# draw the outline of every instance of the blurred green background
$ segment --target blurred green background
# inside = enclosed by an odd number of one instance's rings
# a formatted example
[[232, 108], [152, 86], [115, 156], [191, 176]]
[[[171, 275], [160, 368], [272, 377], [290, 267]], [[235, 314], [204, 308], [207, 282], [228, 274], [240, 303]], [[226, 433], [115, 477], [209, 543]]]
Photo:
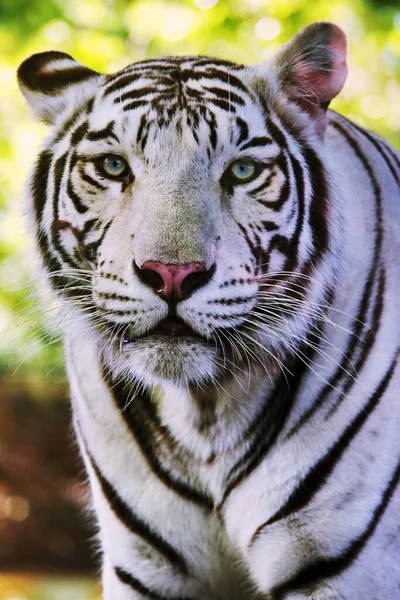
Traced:
[[[285, 41], [306, 24], [318, 20], [331, 20], [343, 28], [349, 39], [349, 76], [344, 89], [331, 106], [358, 123], [386, 136], [396, 147], [400, 148], [400, 6], [398, 0], [331, 0], [327, 1], [281, 0], [177, 0], [173, 2], [158, 0], [0, 0], [0, 371], [0, 536], [5, 527], [18, 528], [17, 534], [24, 541], [24, 522], [30, 517], [29, 493], [18, 487], [18, 496], [12, 496], [12, 485], [2, 474], [10, 453], [10, 424], [19, 420], [2, 416], [1, 407], [22, 405], [25, 412], [31, 404], [41, 407], [37, 414], [43, 414], [43, 404], [65, 402], [66, 390], [61, 348], [53, 326], [57, 326], [56, 307], [51, 300], [38, 294], [41, 279], [35, 270], [35, 257], [30, 248], [23, 218], [23, 188], [28, 170], [46, 132], [44, 127], [32, 121], [17, 88], [15, 74], [18, 64], [30, 54], [50, 49], [62, 50], [93, 69], [105, 72], [118, 70], [133, 61], [163, 54], [208, 54], [244, 63], [259, 63], [269, 58]], [[27, 577], [0, 578], [0, 600], [89, 600], [97, 596], [87, 583], [70, 584]], [[18, 498], [24, 510], [16, 513], [11, 510], [13, 497]], [[72, 471], [66, 470], [66, 491], [73, 487]], [[14, 570], [19, 568], [19, 555], [14, 555]], [[40, 444], [40, 437], [31, 435], [32, 444]], [[26, 568], [21, 559], [20, 569]]]

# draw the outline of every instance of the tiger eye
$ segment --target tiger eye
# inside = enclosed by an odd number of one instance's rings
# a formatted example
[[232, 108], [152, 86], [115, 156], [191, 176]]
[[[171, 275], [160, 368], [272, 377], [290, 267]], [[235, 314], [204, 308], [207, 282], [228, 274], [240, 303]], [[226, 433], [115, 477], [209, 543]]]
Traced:
[[117, 155], [104, 155], [100, 160], [100, 166], [102, 171], [109, 177], [113, 178], [117, 178], [121, 177], [127, 173], [128, 169], [128, 165], [124, 158]]
[[230, 166], [230, 170], [231, 176], [239, 182], [245, 182], [251, 179], [255, 175], [256, 171], [256, 165], [253, 161], [247, 160], [237, 160]]

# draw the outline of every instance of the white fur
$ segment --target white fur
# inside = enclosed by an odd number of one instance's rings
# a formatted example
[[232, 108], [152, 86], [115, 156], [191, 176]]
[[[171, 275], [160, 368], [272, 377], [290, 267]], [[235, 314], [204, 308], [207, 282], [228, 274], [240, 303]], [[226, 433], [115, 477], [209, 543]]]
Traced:
[[[336, 370], [348, 342], [373, 257], [376, 207], [370, 180], [358, 157], [332, 124], [328, 126], [324, 142], [313, 121], [285, 98], [275, 97], [277, 82], [270, 81], [271, 120], [283, 130], [285, 118], [303, 128], [303, 136], [324, 163], [333, 195], [328, 210], [330, 245], [308, 282], [304, 301], [294, 316], [288, 316], [266, 332], [250, 321], [247, 336], [235, 344], [247, 343], [253, 353], [219, 380], [223, 358], [209, 342], [145, 339], [128, 344], [113, 344], [112, 337], [96, 330], [82, 306], [66, 299], [65, 349], [77, 434], [90, 478], [94, 506], [100, 526], [99, 541], [104, 554], [103, 583], [105, 600], [125, 600], [142, 597], [116, 578], [114, 567], [124, 568], [160, 597], [223, 600], [276, 599], [273, 590], [319, 558], [339, 556], [365, 531], [395, 469], [400, 452], [398, 398], [400, 371], [396, 370], [377, 408], [358, 432], [324, 485], [303, 509], [268, 526], [253, 542], [253, 533], [283, 506], [291, 493], [361, 411], [391, 365], [398, 346], [400, 297], [398, 224], [400, 220], [398, 190], [385, 163], [372, 144], [351, 128], [382, 188], [383, 229], [382, 260], [386, 270], [384, 308], [374, 344], [350, 392], [335, 413], [328, 417], [332, 404], [340, 399], [340, 390], [334, 388], [327, 401], [294, 437], [286, 437]], [[217, 263], [215, 274], [208, 284], [177, 305], [177, 314], [209, 340], [222, 327], [244, 325], [262, 287], [247, 272], [254, 267], [250, 247], [238, 225], [272, 218], [286, 235], [293, 235], [298, 207], [294, 193], [280, 212], [258, 205], [241, 185], [227, 202], [217, 182], [238, 151], [231, 139], [233, 115], [213, 106], [218, 125], [218, 142], [212, 161], [205, 155], [210, 133], [205, 122], [200, 125], [198, 145], [187, 128], [177, 137], [177, 119], [161, 130], [151, 125], [146, 157], [133, 144], [144, 109], [124, 113], [112, 94], [102, 101], [98, 91], [88, 128], [101, 131], [112, 119], [121, 142], [81, 140], [78, 153], [88, 157], [112, 152], [124, 156], [135, 175], [135, 183], [121, 195], [119, 182], [108, 181], [105, 191], [94, 196], [74, 171], [72, 181], [89, 207], [89, 213], [77, 216], [68, 198], [65, 179], [60, 186], [59, 217], [81, 230], [90, 216], [112, 222], [100, 246], [97, 266], [87, 266], [94, 305], [117, 323], [126, 324], [132, 336], [142, 335], [168, 314], [168, 304], [137, 278], [131, 264], [151, 260], [174, 264], [200, 262], [208, 268]], [[308, 369], [284, 427], [262, 461], [232, 491], [220, 511], [209, 512], [169, 489], [150, 467], [116, 406], [100, 372], [102, 357], [115, 377], [126, 377], [131, 383], [133, 404], [136, 391], [148, 386], [160, 423], [168, 430], [189, 466], [189, 475], [162, 440], [158, 448], [160, 460], [209, 494], [216, 507], [224, 497], [229, 472], [252, 445], [243, 435], [258, 414], [292, 350], [297, 350], [321, 306], [327, 286], [334, 286], [335, 300], [323, 327], [326, 341]], [[374, 534], [349, 569], [303, 590], [293, 590], [282, 596], [289, 600], [396, 600], [400, 592], [399, 538], [392, 539], [398, 524], [399, 493], [391, 500]], [[184, 575], [119, 521], [103, 494], [88, 452], [128, 506], [185, 557], [189, 573]], [[299, 245], [298, 270], [313, 253], [313, 234], [309, 222], [312, 181], [304, 178], [305, 215]], [[249, 124], [249, 137], [267, 135], [262, 109], [250, 95], [235, 113]], [[205, 435], [199, 426], [202, 416], [193, 391], [197, 387], [209, 390], [210, 403], [215, 402], [216, 421]], [[274, 162], [282, 149], [275, 144], [249, 149], [245, 156]], [[278, 196], [285, 179], [279, 172], [264, 199], [271, 201]], [[305, 167], [301, 145], [286, 131], [291, 154]], [[61, 242], [72, 252], [77, 242], [71, 229], [60, 232]], [[48, 202], [42, 218], [46, 233], [51, 236], [53, 206]], [[248, 85], [259, 80], [260, 70], [248, 69], [239, 74]], [[68, 135], [53, 148], [57, 159], [67, 151], [70, 141]], [[278, 250], [272, 256], [270, 270], [281, 270], [284, 258]], [[152, 84], [144, 77], [132, 83], [131, 91]], [[89, 161], [86, 173], [96, 178], [95, 167]], [[217, 301], [247, 297], [241, 304]], [[329, 112], [331, 123], [345, 123]], [[132, 311], [133, 317], [112, 311]], [[91, 79], [86, 91], [95, 92]], [[120, 301], [114, 294], [133, 298]], [[292, 190], [296, 176], [290, 171]], [[87, 241], [97, 239], [94, 230]], [[51, 180], [48, 195], [55, 191]], [[372, 307], [366, 318], [371, 323]]]

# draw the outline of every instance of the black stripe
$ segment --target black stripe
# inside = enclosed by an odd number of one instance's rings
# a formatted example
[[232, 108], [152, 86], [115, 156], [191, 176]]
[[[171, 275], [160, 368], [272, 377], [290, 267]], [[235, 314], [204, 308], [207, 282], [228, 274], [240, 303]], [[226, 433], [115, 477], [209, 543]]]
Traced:
[[264, 147], [272, 144], [273, 142], [271, 138], [264, 136], [262, 137], [255, 137], [251, 139], [238, 149], [242, 150], [241, 151], [245, 150], [249, 148], [258, 147]]
[[192, 80], [199, 81], [204, 80], [213, 80], [219, 81], [243, 92], [247, 95], [251, 97], [253, 96], [252, 91], [247, 88], [243, 81], [230, 72], [215, 68], [211, 68], [206, 71], [201, 71], [186, 70], [182, 72], [181, 79], [184, 82]]
[[36, 88], [43, 92], [45, 89], [45, 93], [49, 94], [58, 93], [63, 89], [79, 83], [86, 82], [87, 80], [98, 76], [97, 73], [85, 67], [78, 66], [47, 73], [40, 73], [37, 77], [38, 87]]
[[103, 140], [109, 137], [114, 138], [118, 142], [120, 141], [118, 137], [114, 131], [115, 121], [111, 121], [107, 126], [100, 130], [93, 131], [89, 131], [86, 136], [88, 140], [93, 141]]
[[[280, 234], [274, 234], [269, 243], [267, 251], [265, 253], [265, 259], [262, 265], [262, 270], [265, 275], [268, 276], [270, 258], [273, 251], [276, 250], [283, 256], [286, 257], [285, 265], [291, 260], [292, 252], [292, 247], [291, 240], [284, 236]], [[268, 305], [271, 306], [271, 300]]]
[[283, 427], [303, 378], [308, 368], [308, 362], [311, 358], [313, 351], [310, 346], [304, 345], [303, 360], [295, 358], [293, 364], [288, 366], [288, 372], [283, 373], [275, 389], [266, 400], [263, 410], [249, 427], [243, 438], [253, 437], [252, 443], [245, 453], [230, 470], [225, 479], [226, 487], [218, 509], [220, 513], [231, 492], [241, 484], [244, 479], [249, 476], [262, 461], [272, 446]]
[[85, 220], [84, 226], [82, 230], [82, 239], [84, 239], [87, 234], [94, 228], [98, 229], [99, 223], [99, 222], [97, 218], [93, 218], [86, 221]]
[[147, 142], [149, 134], [149, 128], [147, 128], [147, 130], [145, 134], [142, 137], [140, 145], [140, 147], [143, 154], [144, 152]]
[[249, 132], [248, 126], [246, 122], [241, 118], [240, 117], [236, 117], [236, 123], [239, 129], [239, 136], [237, 142], [239, 146], [244, 140], [248, 138]]
[[249, 232], [244, 225], [243, 226], [240, 222], [236, 222], [237, 226], [243, 234], [246, 242], [247, 242], [250, 251], [254, 259], [255, 267], [255, 271], [257, 272], [261, 265], [267, 269], [268, 267], [269, 256], [267, 252], [262, 248], [260, 241], [260, 237], [253, 231], [254, 241], [252, 240]]
[[58, 206], [61, 184], [67, 162], [68, 152], [66, 152], [57, 159], [54, 165], [54, 184], [53, 207], [53, 216], [54, 220], [58, 219], [59, 213]]
[[132, 90], [126, 92], [119, 96], [115, 98], [115, 102], [123, 102], [126, 100], [137, 100], [143, 97], [143, 96], [152, 95], [156, 94], [161, 96], [164, 94], [164, 90], [160, 91], [156, 86], [147, 86], [145, 87], [139, 88]]
[[104, 476], [90, 453], [86, 448], [89, 459], [101, 487], [103, 493], [116, 517], [133, 533], [143, 539], [156, 550], [161, 554], [177, 569], [184, 574], [188, 573], [187, 565], [182, 555], [176, 550], [143, 520], [138, 517], [118, 494], [116, 490]]
[[[283, 174], [284, 180], [278, 196], [275, 200], [264, 200], [260, 198], [257, 198], [257, 202], [277, 212], [280, 211], [283, 206], [287, 202], [290, 197], [291, 193], [290, 175], [289, 168], [290, 170], [288, 155], [285, 149], [275, 160], [275, 165]], [[251, 192], [253, 195], [260, 192], [264, 186], [263, 183], [261, 189], [257, 188]], [[271, 174], [276, 172], [274, 168]]]
[[104, 98], [113, 93], [119, 91], [135, 81], [140, 77], [140, 73], [131, 72], [126, 74], [119, 74], [112, 79], [111, 78], [108, 80], [108, 84], [105, 89], [103, 95]]
[[[366, 361], [375, 342], [376, 336], [379, 330], [381, 317], [383, 312], [384, 304], [385, 278], [385, 271], [382, 267], [380, 274], [373, 312], [371, 326], [367, 329], [363, 343], [362, 350], [353, 368], [355, 377], [359, 373], [360, 373]], [[347, 381], [343, 387], [341, 395], [338, 398], [336, 403], [331, 407], [326, 415], [325, 419], [330, 418], [337, 410], [347, 396], [348, 392], [354, 383], [354, 377], [347, 376]]]
[[387, 143], [383, 140], [381, 140], [381, 142], [385, 149], [391, 157], [395, 163], [398, 169], [400, 170], [400, 157], [398, 151], [396, 151]]
[[381, 189], [369, 162], [354, 139], [341, 124], [331, 121], [331, 126], [337, 129], [353, 150], [365, 169], [369, 177], [375, 195], [376, 205], [376, 231], [374, 251], [372, 262], [365, 285], [351, 336], [341, 362], [326, 386], [324, 386], [312, 405], [291, 429], [288, 434], [288, 438], [293, 436], [315, 413], [325, 401], [327, 397], [346, 375], [346, 371], [352, 368], [352, 363], [353, 355], [360, 344], [360, 338], [364, 328], [364, 323], [368, 313], [371, 296], [380, 256], [383, 236], [382, 223], [382, 196]]
[[[31, 90], [40, 92], [46, 94], [52, 94], [60, 92], [63, 88], [86, 81], [91, 78], [99, 76], [98, 73], [80, 65], [70, 56], [60, 52], [54, 51], [50, 51], [32, 55], [19, 66], [18, 73], [18, 77], [23, 83], [27, 87]], [[63, 67], [57, 66], [57, 61], [65, 61], [66, 57], [72, 61], [69, 67]], [[49, 63], [51, 66], [49, 70]]]
[[209, 300], [208, 299], [207, 304], [217, 304], [224, 305], [228, 306], [236, 304], [247, 303], [252, 300], [253, 300], [253, 296], [247, 296], [245, 297], [225, 298], [221, 298], [214, 300]]
[[64, 122], [62, 124], [58, 131], [56, 136], [52, 142], [52, 144], [55, 144], [62, 140], [70, 131], [71, 128], [76, 122], [83, 113], [87, 114], [89, 107], [89, 101], [82, 106], [79, 106], [77, 110], [73, 113], [71, 117]]
[[386, 154], [383, 149], [384, 147], [390, 154], [393, 160], [397, 159], [394, 154], [388, 146], [382, 139], [380, 145], [378, 142], [368, 131], [357, 128], [360, 132], [364, 134], [368, 139], [375, 147], [385, 162], [397, 184], [400, 186], [400, 176], [394, 167]]
[[257, 528], [252, 537], [250, 543], [251, 547], [263, 533], [263, 530], [272, 524], [300, 510], [310, 503], [313, 498], [326, 482], [329, 477], [347, 449], [360, 430], [379, 403], [386, 390], [395, 369], [398, 357], [397, 352], [388, 370], [375, 391], [364, 406], [349, 425], [345, 429], [342, 434], [331, 447], [328, 451], [310, 470], [297, 487], [291, 494], [285, 504], [271, 517]]
[[113, 92], [118, 91], [123, 88], [132, 83], [143, 76], [147, 79], [155, 79], [155, 86], [158, 80], [162, 81], [165, 76], [168, 76], [168, 71], [172, 68], [176, 68], [175, 64], [171, 62], [164, 62], [157, 60], [150, 60], [136, 63], [127, 67], [123, 70], [113, 75], [106, 76], [106, 80], [104, 96], [106, 96]]
[[244, 106], [245, 102], [242, 97], [235, 93], [230, 89], [221, 88], [214, 86], [209, 87], [204, 85], [204, 89], [214, 94], [219, 98], [223, 100], [227, 100], [229, 102], [233, 102], [239, 105]]
[[103, 377], [113, 397], [114, 401], [140, 449], [144, 458], [156, 477], [160, 480], [170, 489], [183, 498], [192, 502], [202, 507], [208, 511], [212, 511], [214, 506], [212, 498], [206, 493], [196, 489], [176, 477], [168, 470], [163, 465], [158, 456], [153, 433], [150, 426], [148, 412], [152, 404], [151, 397], [137, 396], [134, 402], [127, 402], [132, 390], [128, 387], [125, 387], [124, 383], [120, 381], [114, 382], [105, 370], [103, 370]]
[[69, 173], [69, 175], [67, 183], [67, 193], [69, 197], [72, 201], [74, 207], [78, 213], [83, 214], [88, 211], [89, 207], [84, 204], [81, 199], [76, 193], [73, 187], [72, 181], [71, 178], [71, 173]]
[[136, 144], [139, 144], [141, 141], [144, 131], [145, 128], [148, 122], [145, 115], [143, 114], [140, 119], [139, 127], [138, 127], [136, 139]]
[[[276, 170], [272, 170], [268, 175], [264, 182], [262, 183], [256, 188], [252, 190], [249, 190], [249, 194], [256, 195], [262, 192], [270, 186], [272, 181], [276, 174]], [[260, 199], [257, 199], [257, 203], [258, 202], [265, 206], [266, 202]]]
[[269, 112], [266, 106], [264, 97], [259, 97], [262, 106], [264, 110], [265, 119], [266, 125], [267, 130], [270, 131], [274, 141], [282, 150], [289, 150], [288, 145], [287, 139], [283, 132], [274, 122], [269, 116]]
[[[314, 261], [317, 261], [328, 246], [329, 238], [328, 234], [327, 213], [328, 187], [327, 180], [322, 163], [314, 150], [305, 144], [300, 135], [286, 124], [284, 126], [300, 145], [304, 160], [312, 186], [312, 192], [309, 221], [315, 249]], [[283, 149], [288, 149], [288, 158], [295, 173], [299, 212], [296, 230], [293, 239], [296, 246], [296, 251], [292, 253], [292, 261], [288, 260], [284, 268], [288, 270], [294, 269], [296, 265], [297, 247], [304, 222], [305, 210], [304, 181], [304, 174], [303, 167], [297, 159], [290, 153], [287, 139], [283, 130], [268, 117], [268, 108], [263, 97], [259, 97], [260, 101], [265, 113], [266, 127], [270, 131], [275, 142]], [[281, 199], [275, 210], [278, 210], [283, 203]], [[281, 156], [287, 155], [282, 151]], [[281, 194], [287, 191], [282, 189]], [[290, 192], [288, 191], [287, 198]]]
[[155, 600], [189, 600], [188, 598], [182, 597], [168, 597], [159, 594], [153, 591], [148, 588], [141, 582], [139, 580], [123, 569], [119, 567], [115, 567], [114, 571], [121, 582], [129, 586], [135, 591], [148, 598]]
[[86, 173], [82, 170], [80, 170], [79, 174], [83, 181], [99, 190], [104, 191], [108, 189], [108, 187], [101, 184]]
[[337, 576], [349, 568], [363, 550], [374, 533], [385, 511], [391, 500], [396, 489], [400, 482], [400, 462], [399, 462], [382, 496], [381, 501], [374, 511], [368, 526], [362, 534], [356, 539], [351, 544], [344, 553], [338, 556], [330, 558], [322, 558], [305, 568], [299, 573], [291, 579], [272, 590], [272, 596], [273, 600], [283, 600], [287, 593], [319, 583], [323, 579], [328, 579]]
[[[103, 232], [98, 240], [88, 243], [90, 244], [85, 244], [84, 249], [86, 255], [91, 262], [95, 262], [96, 261], [98, 249], [105, 237], [112, 223], [112, 219], [110, 219], [104, 226]], [[115, 314], [115, 311], [112, 312]]]
[[122, 278], [114, 274], [101, 271], [100, 271], [99, 275], [104, 279], [109, 279], [107, 280], [115, 281], [125, 286], [128, 286], [128, 283]]
[[315, 251], [313, 259], [316, 263], [328, 247], [329, 243], [328, 210], [328, 202], [329, 192], [326, 174], [321, 161], [314, 150], [307, 146], [303, 146], [304, 157], [310, 179], [312, 186], [312, 194], [310, 206], [309, 221]]
[[[117, 293], [96, 292], [96, 296], [102, 299], [109, 300], [117, 300], [123, 302], [138, 302], [142, 304], [143, 300], [139, 299], [129, 296], [122, 295]], [[105, 263], [102, 260], [102, 264], [100, 266]]]
[[134, 110], [140, 107], [149, 106], [149, 101], [145, 100], [140, 100], [142, 101], [135, 101], [128, 104], [122, 107], [122, 110], [125, 112], [132, 110]]
[[400, 176], [393, 166], [383, 149], [389, 152], [391, 157], [400, 169], [400, 164], [399, 160], [396, 156], [393, 151], [387, 143], [383, 140], [374, 136], [370, 131], [364, 129], [352, 122], [347, 119], [341, 115], [339, 115], [348, 125], [355, 129], [361, 134], [368, 139], [378, 152], [382, 158], [385, 162], [397, 184], [400, 185]]
[[35, 213], [35, 218], [37, 226], [40, 227], [44, 208], [47, 200], [47, 190], [49, 175], [52, 163], [53, 156], [51, 152], [47, 150], [43, 150], [39, 155], [35, 168], [30, 188], [33, 198], [33, 202]]
[[287, 255], [287, 258], [282, 270], [287, 271], [294, 271], [298, 264], [298, 250], [300, 242], [300, 236], [303, 228], [305, 213], [305, 186], [303, 169], [299, 161], [292, 155], [288, 154], [288, 160], [292, 167], [295, 176], [297, 200], [297, 218], [296, 227], [292, 237], [290, 240], [290, 251]]
[[[361, 151], [359, 144], [356, 141], [348, 132], [345, 127], [337, 122], [332, 122], [331, 125], [343, 136], [363, 165], [369, 177], [375, 194], [377, 207], [376, 208], [376, 214], [377, 228], [378, 228], [375, 248], [380, 249], [383, 237], [382, 226], [382, 195], [380, 186], [376, 178], [374, 170], [367, 158]], [[376, 256], [374, 258], [378, 259], [379, 253], [376, 249], [375, 251]]]
[[97, 309], [110, 315], [117, 316], [128, 316], [126, 315], [133, 316], [137, 314], [138, 314], [138, 310], [133, 309], [123, 310], [118, 310], [107, 308], [97, 305]]
[[203, 117], [205, 120], [209, 128], [210, 132], [210, 142], [213, 149], [214, 150], [216, 149], [217, 141], [217, 121], [215, 115], [211, 111], [207, 111], [204, 107], [203, 111]]
[[59, 229], [58, 225], [59, 219], [59, 200], [61, 185], [67, 162], [68, 151], [56, 160], [54, 167], [54, 183], [53, 206], [52, 237], [53, 244], [55, 248], [60, 255], [63, 261], [74, 268], [79, 268], [80, 266], [63, 247], [59, 238]]
[[[201, 313], [202, 314], [203, 314], [208, 318], [214, 319], [216, 321], [218, 320], [224, 322], [231, 320], [233, 320], [246, 315], [246, 312], [241, 311], [235, 313], [225, 314], [211, 313], [213, 312]], [[218, 327], [218, 324], [214, 323], [215, 324], [213, 325]]]
[[222, 99], [210, 97], [205, 97], [201, 99], [202, 103], [203, 101], [208, 107], [210, 104], [215, 106], [230, 113], [235, 113], [236, 109], [235, 105], [231, 102]]
[[251, 97], [253, 96], [253, 91], [245, 85], [242, 79], [232, 74], [231, 69], [233, 65], [236, 70], [240, 70], [243, 68], [239, 65], [234, 65], [228, 63], [229, 70], [225, 71], [213, 66], [209, 67], [206, 72], [201, 72], [200, 77], [209, 76], [222, 82], [230, 87], [234, 87], [243, 92], [247, 95]]
[[[61, 269], [61, 264], [51, 251], [48, 237], [42, 225], [42, 218], [44, 209], [47, 201], [48, 187], [48, 183], [53, 157], [52, 152], [45, 150], [39, 154], [30, 185], [30, 190], [32, 195], [35, 218], [37, 228], [36, 237], [39, 249], [43, 258], [44, 264], [49, 272], [58, 271]], [[63, 287], [65, 283], [60, 275], [60, 278], [51, 277], [51, 285], [55, 287]]]
[[89, 122], [85, 121], [84, 122], [80, 124], [72, 134], [71, 137], [70, 146], [74, 146], [78, 145], [80, 141], [84, 138], [87, 132], [88, 128], [88, 123]]
[[269, 221], [261, 221], [260, 223], [263, 229], [264, 229], [267, 231], [272, 231], [278, 229], [279, 227], [275, 222]]
[[[312, 187], [312, 192], [309, 215], [309, 222], [313, 238], [315, 253], [313, 258], [317, 262], [328, 246], [329, 240], [327, 217], [328, 208], [327, 204], [329, 191], [325, 172], [321, 161], [314, 150], [304, 143], [300, 135], [286, 124], [284, 126], [300, 145], [304, 160], [304, 164], [309, 176]], [[265, 99], [261, 97], [260, 100], [266, 114], [266, 127], [270, 131], [275, 142], [283, 149], [288, 149], [288, 159], [291, 163], [295, 175], [299, 210], [297, 226], [293, 239], [297, 247], [303, 226], [305, 213], [304, 178], [304, 166], [289, 152], [289, 145], [284, 132], [268, 116], [268, 108], [265, 104]], [[296, 265], [294, 261], [297, 255], [297, 248], [292, 254], [292, 262], [288, 261], [284, 268], [288, 270], [294, 269]], [[282, 204], [282, 199], [277, 206], [276, 211]], [[280, 155], [285, 156], [283, 151]]]
[[220, 66], [225, 66], [231, 69], [238, 70], [242, 70], [245, 68], [244, 66], [225, 59], [212, 58], [204, 56], [197, 57], [192, 57], [192, 67], [200, 66], [199, 67]]

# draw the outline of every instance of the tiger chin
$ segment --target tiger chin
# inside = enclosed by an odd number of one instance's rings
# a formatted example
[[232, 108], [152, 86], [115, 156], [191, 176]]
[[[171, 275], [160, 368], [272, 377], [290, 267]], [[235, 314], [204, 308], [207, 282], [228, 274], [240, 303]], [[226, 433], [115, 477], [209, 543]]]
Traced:
[[105, 360], [112, 372], [119, 375], [123, 373], [134, 381], [147, 385], [154, 385], [168, 380], [178, 385], [200, 385], [217, 380], [227, 375], [226, 368], [223, 374], [218, 367], [218, 353], [216, 348], [205, 342], [198, 342], [190, 338], [179, 340], [165, 340], [155, 337], [151, 340], [123, 343], [123, 347], [104, 355]]
[[22, 63], [17, 74], [21, 89], [34, 115], [48, 125], [51, 133], [38, 156], [28, 184], [28, 204], [39, 255], [53, 291], [62, 304], [65, 354], [76, 434], [89, 477], [102, 554], [102, 577], [104, 600], [162, 600], [397, 600], [400, 596], [399, 530], [400, 430], [399, 392], [400, 286], [399, 268], [400, 156], [388, 143], [327, 108], [343, 87], [347, 75], [345, 34], [335, 25], [323, 21], [304, 28], [265, 65], [247, 66], [204, 56], [180, 56], [141, 61], [111, 75], [96, 73], [62, 52], [37, 53]]

